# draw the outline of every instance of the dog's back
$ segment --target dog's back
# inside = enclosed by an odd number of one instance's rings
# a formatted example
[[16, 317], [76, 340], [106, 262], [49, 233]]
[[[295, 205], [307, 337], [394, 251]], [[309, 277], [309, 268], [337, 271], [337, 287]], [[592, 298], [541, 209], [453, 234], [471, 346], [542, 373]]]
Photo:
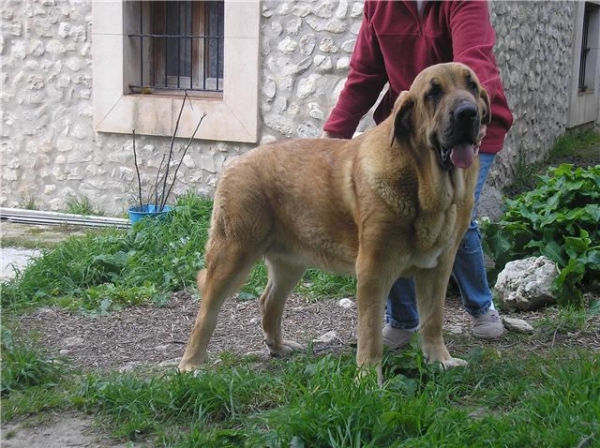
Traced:
[[302, 140], [298, 139], [261, 146], [234, 160], [225, 170], [217, 186], [211, 227], [206, 257], [210, 258], [223, 245], [251, 245], [264, 256], [285, 258], [303, 265], [352, 274], [358, 246], [357, 230], [354, 212], [356, 205], [352, 182], [352, 168], [357, 142], [329, 139]]

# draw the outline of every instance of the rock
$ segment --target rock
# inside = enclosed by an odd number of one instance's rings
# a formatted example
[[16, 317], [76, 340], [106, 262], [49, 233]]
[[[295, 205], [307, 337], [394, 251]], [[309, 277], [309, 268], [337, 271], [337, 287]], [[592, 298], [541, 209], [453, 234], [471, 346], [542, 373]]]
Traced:
[[338, 339], [339, 339], [336, 331], [332, 330], [324, 334], [317, 338], [313, 339], [312, 343], [318, 343], [329, 344], [333, 342]]
[[557, 271], [554, 261], [542, 256], [537, 258], [533, 257], [508, 263], [498, 277], [495, 287], [497, 298], [503, 309], [513, 311], [520, 311], [533, 310], [549, 304], [555, 303], [556, 299], [552, 291], [552, 284], [557, 275]]
[[484, 216], [489, 218], [493, 221], [497, 221], [500, 220], [504, 211], [504, 201], [501, 194], [498, 189], [488, 184], [482, 191], [479, 201], [478, 212], [478, 216], [482, 217]]
[[338, 305], [343, 308], [348, 309], [350, 309], [354, 307], [355, 305], [353, 301], [351, 299], [347, 298], [342, 298], [344, 299], [339, 300]]
[[502, 320], [504, 325], [507, 330], [523, 333], [527, 333], [529, 334], [534, 332], [534, 328], [528, 323], [524, 320], [520, 319], [502, 316]]
[[448, 332], [452, 334], [459, 335], [464, 333], [464, 327], [456, 324], [457, 325], [447, 325], [445, 328]]
[[65, 347], [69, 347], [80, 346], [85, 344], [85, 340], [82, 337], [78, 336], [73, 336], [63, 339], [62, 344]]

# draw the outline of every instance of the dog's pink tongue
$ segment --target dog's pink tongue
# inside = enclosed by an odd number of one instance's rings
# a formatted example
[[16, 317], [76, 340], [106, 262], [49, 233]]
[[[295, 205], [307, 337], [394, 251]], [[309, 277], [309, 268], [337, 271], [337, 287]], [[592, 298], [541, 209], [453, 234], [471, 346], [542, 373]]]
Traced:
[[467, 169], [473, 162], [474, 158], [478, 151], [478, 149], [474, 145], [465, 143], [461, 143], [452, 148], [450, 156], [452, 163], [458, 168]]

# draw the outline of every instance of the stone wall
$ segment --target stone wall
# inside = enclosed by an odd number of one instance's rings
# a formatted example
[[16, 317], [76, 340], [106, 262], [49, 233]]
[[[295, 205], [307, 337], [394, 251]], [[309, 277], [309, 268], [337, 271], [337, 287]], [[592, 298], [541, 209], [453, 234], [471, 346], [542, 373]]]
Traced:
[[490, 175], [490, 184], [500, 187], [512, 178], [519, 161], [532, 162], [541, 160], [556, 138], [564, 132], [567, 126], [570, 92], [574, 30], [574, 14], [575, 2], [493, 1], [491, 15], [497, 37], [496, 52], [509, 104], [516, 119], [505, 143], [505, 149], [497, 159]]
[[[68, 201], [87, 197], [94, 206], [110, 214], [119, 214], [126, 209], [135, 188], [131, 136], [93, 133], [91, 100], [94, 94], [92, 81], [91, 26], [91, 0], [4, 0], [1, 5], [2, 32], [0, 54], [2, 58], [1, 97], [1, 206], [20, 206], [31, 198], [40, 209], [64, 210]], [[362, 15], [362, 2], [349, 0], [299, 1], [266, 0], [262, 2], [261, 79], [260, 91], [261, 143], [292, 136], [311, 137], [319, 135], [324, 122], [342, 87]], [[492, 174], [491, 183], [498, 187], [512, 175], [512, 167], [522, 151], [530, 161], [541, 158], [554, 139], [564, 131], [567, 119], [569, 79], [573, 29], [573, 2], [499, 2], [492, 3], [492, 15], [498, 38], [497, 53], [516, 123], [507, 140], [506, 148]], [[222, 167], [229, 158], [251, 149], [251, 145], [216, 142], [196, 142], [190, 149], [182, 165], [175, 195], [190, 189], [202, 193], [211, 194]], [[170, 139], [141, 136], [138, 140], [143, 177], [151, 178]]]

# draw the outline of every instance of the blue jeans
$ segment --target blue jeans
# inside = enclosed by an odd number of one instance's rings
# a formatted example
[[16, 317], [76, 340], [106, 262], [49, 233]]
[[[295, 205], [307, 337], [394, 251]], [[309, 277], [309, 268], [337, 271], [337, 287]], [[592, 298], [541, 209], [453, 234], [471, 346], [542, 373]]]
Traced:
[[[479, 225], [476, 221], [477, 211], [480, 194], [489, 172], [491, 166], [495, 158], [495, 154], [485, 154], [479, 153], [480, 165], [479, 174], [475, 194], [475, 204], [470, 225], [458, 249], [453, 268], [452, 274], [459, 287], [464, 307], [468, 313], [474, 317], [478, 317], [486, 313], [492, 305], [492, 295], [488, 284], [484, 261]], [[387, 299], [385, 319], [392, 327], [402, 329], [416, 329], [419, 324], [419, 316], [417, 308], [415, 283], [414, 278], [399, 278], [393, 285]]]

